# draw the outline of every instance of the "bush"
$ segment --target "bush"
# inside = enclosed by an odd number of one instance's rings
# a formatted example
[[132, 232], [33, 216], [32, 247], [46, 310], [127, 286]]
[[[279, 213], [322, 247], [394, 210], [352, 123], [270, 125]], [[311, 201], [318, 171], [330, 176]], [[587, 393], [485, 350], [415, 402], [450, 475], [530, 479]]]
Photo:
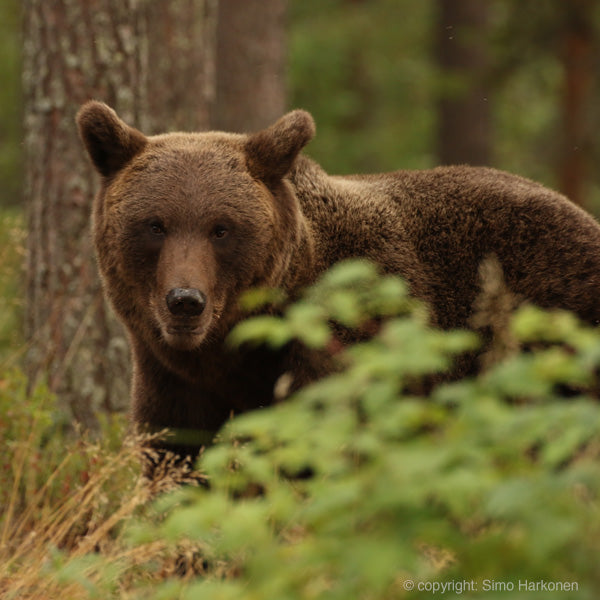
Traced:
[[[122, 446], [123, 421], [104, 423], [103, 442], [66, 437], [51, 396], [42, 386], [28, 395], [24, 377], [16, 371], [0, 378], [0, 434], [6, 442], [0, 464], [0, 597], [12, 598], [284, 599], [355, 598], [381, 600], [467, 593], [472, 597], [546, 598], [551, 590], [562, 590], [561, 598], [593, 598], [598, 587], [600, 411], [596, 373], [600, 359], [600, 335], [565, 313], [544, 313], [530, 306], [521, 307], [499, 335], [503, 351], [484, 361], [485, 370], [476, 377], [443, 382], [438, 373], [450, 368], [454, 357], [478, 344], [475, 334], [463, 331], [442, 332], [428, 328], [426, 310], [407, 295], [404, 283], [393, 277], [379, 277], [371, 265], [356, 261], [337, 266], [297, 302], [280, 311], [282, 316], [258, 316], [242, 324], [232, 333], [233, 342], [284, 345], [294, 338], [334, 356], [340, 371], [296, 393], [289, 401], [235, 418], [221, 432], [219, 442], [201, 456], [200, 466], [210, 479], [210, 489], [186, 487], [158, 495], [170, 483], [140, 481], [135, 440]], [[339, 341], [346, 326], [375, 335], [344, 350]], [[274, 301], [271, 293], [254, 293], [252, 301]]]
[[161, 539], [171, 544], [193, 543], [205, 560], [202, 576], [141, 590], [139, 597], [200, 599], [303, 598], [377, 599], [430, 597], [432, 590], [470, 591], [473, 598], [495, 590], [495, 597], [547, 597], [548, 589], [563, 589], [562, 597], [592, 598], [600, 583], [596, 562], [599, 550], [600, 408], [592, 391], [597, 383], [592, 375], [600, 360], [600, 335], [566, 313], [543, 313], [525, 306], [513, 316], [511, 334], [525, 348], [471, 379], [419, 387], [418, 382], [450, 367], [453, 356], [475, 347], [474, 335], [465, 331], [441, 332], [428, 328], [424, 310], [407, 297], [403, 283], [394, 277], [378, 277], [371, 265], [355, 262], [334, 267], [302, 300], [286, 309], [282, 317], [258, 317], [239, 326], [232, 336], [237, 343], [252, 341], [281, 345], [296, 337], [312, 347], [333, 348], [339, 326], [381, 325], [376, 336], [338, 353], [341, 371], [298, 392], [286, 403], [235, 418], [223, 429], [220, 442], [206, 451], [200, 464], [212, 482], [210, 490], [185, 488], [158, 500], [159, 521], [137, 523], [131, 530], [132, 544]]

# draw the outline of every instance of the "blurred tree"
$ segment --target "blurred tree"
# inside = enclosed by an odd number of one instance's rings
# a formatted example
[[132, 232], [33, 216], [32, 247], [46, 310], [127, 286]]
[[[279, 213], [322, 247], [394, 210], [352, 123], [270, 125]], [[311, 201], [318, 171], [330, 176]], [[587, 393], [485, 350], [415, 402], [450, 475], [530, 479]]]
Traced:
[[439, 69], [437, 154], [440, 164], [457, 164], [486, 165], [491, 163], [492, 144], [491, 125], [491, 97], [488, 74], [489, 64], [489, 51], [487, 41], [489, 37], [489, 3], [478, 0], [437, 0], [436, 55]]
[[317, 135], [307, 151], [332, 173], [372, 172], [404, 168], [425, 168], [432, 165], [433, 127], [434, 104], [432, 91], [434, 76], [431, 61], [431, 44], [432, 0], [415, 3], [407, 0], [291, 0], [290, 5], [290, 92], [292, 104], [312, 111], [317, 123]]
[[577, 203], [584, 204], [586, 195], [585, 190], [592, 161], [592, 139], [594, 132], [590, 120], [593, 84], [598, 74], [599, 63], [597, 57], [598, 48], [596, 35], [597, 31], [594, 26], [594, 13], [597, 4], [596, 0], [570, 0], [561, 4], [562, 19], [560, 51], [563, 66], [564, 78], [562, 100], [562, 122], [563, 138], [559, 172], [560, 190]]
[[218, 0], [216, 72], [216, 98], [211, 126], [216, 129], [239, 132], [258, 130], [270, 124], [282, 115], [286, 107], [285, 71], [287, 61], [285, 28], [286, 22], [287, 0]]
[[[148, 133], [171, 130], [198, 130], [210, 128], [213, 117], [226, 129], [252, 129], [264, 126], [284, 112], [284, 26], [285, 0], [271, 0], [267, 3], [223, 1], [217, 15], [218, 0], [156, 0], [149, 2], [106, 0], [60, 0], [50, 3], [39, 0], [27, 0], [23, 3], [25, 23], [23, 81], [25, 99], [26, 193], [29, 220], [26, 331], [29, 342], [27, 365], [32, 381], [45, 376], [65, 408], [88, 427], [95, 427], [96, 411], [122, 410], [128, 401], [128, 348], [122, 331], [104, 300], [94, 263], [89, 230], [89, 213], [96, 180], [77, 137], [73, 119], [77, 108], [88, 98], [102, 99], [115, 108], [124, 119]], [[219, 70], [226, 72], [223, 78], [217, 76]]]
[[558, 188], [573, 200], [589, 209], [598, 209], [600, 182], [597, 169], [591, 167], [600, 159], [594, 137], [600, 117], [598, 74], [600, 66], [600, 4], [594, 0], [554, 0], [543, 3], [524, 3], [519, 0], [508, 0], [504, 3], [498, 2], [506, 13], [498, 29], [495, 72], [501, 80], [500, 117], [498, 130], [512, 138], [511, 154], [505, 153], [508, 169], [514, 169], [517, 164], [537, 177]]
[[97, 410], [111, 411], [122, 409], [128, 401], [128, 350], [124, 335], [104, 301], [94, 263], [89, 230], [91, 200], [97, 183], [77, 136], [73, 116], [81, 103], [92, 97], [107, 101], [127, 120], [143, 129], [200, 128], [208, 125], [208, 105], [213, 91], [214, 0], [157, 0], [151, 3], [111, 0], [28, 0], [24, 1], [24, 52], [23, 81], [25, 104], [26, 192], [29, 226], [28, 243], [26, 333], [29, 341], [27, 365], [32, 381], [44, 376], [70, 414], [90, 428], [95, 426]]
[[22, 198], [21, 189], [21, 150], [20, 141], [22, 137], [22, 129], [20, 88], [18, 84], [20, 75], [19, 38], [19, 3], [15, 0], [4, 0], [0, 5], [0, 80], [2, 84], [0, 88], [0, 206], [18, 205]]

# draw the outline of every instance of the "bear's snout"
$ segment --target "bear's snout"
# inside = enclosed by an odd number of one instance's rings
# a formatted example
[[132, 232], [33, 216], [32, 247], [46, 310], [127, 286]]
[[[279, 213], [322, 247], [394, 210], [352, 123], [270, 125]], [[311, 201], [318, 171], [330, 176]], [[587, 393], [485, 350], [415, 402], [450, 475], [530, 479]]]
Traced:
[[172, 288], [166, 296], [166, 303], [169, 310], [174, 316], [189, 317], [193, 317], [201, 315], [206, 306], [207, 300], [205, 294], [194, 288]]

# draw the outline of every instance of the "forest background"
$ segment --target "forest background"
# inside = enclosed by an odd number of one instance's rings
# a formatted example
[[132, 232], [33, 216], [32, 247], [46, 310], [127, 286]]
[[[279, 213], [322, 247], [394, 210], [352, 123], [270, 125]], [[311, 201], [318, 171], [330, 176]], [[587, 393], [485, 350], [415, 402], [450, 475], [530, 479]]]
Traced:
[[[446, 161], [440, 155], [439, 103], [445, 97], [459, 97], [477, 86], [490, 108], [490, 125], [485, 128], [482, 154], [477, 161], [534, 178], [554, 188], [562, 188], [566, 158], [574, 152], [581, 156], [584, 169], [581, 196], [575, 199], [595, 210], [600, 203], [597, 133], [600, 121], [598, 35], [600, 9], [595, 2], [585, 0], [520, 3], [514, 0], [492, 0], [480, 4], [477, 30], [469, 32], [471, 48], [462, 58], [464, 73], [449, 73], [444, 62], [444, 39], [451, 42], [457, 19], [447, 15], [448, 25], [439, 22], [444, 3], [452, 9], [452, 2], [429, 0], [417, 3], [399, 0], [291, 0], [286, 17], [286, 108], [301, 107], [313, 112], [320, 131], [309, 152], [332, 173], [372, 172], [405, 168], [428, 168]], [[22, 47], [21, 2], [5, 0], [0, 5], [0, 180], [0, 206], [15, 207], [23, 205], [23, 94], [21, 85]], [[573, 123], [578, 123], [578, 138], [573, 145]], [[473, 74], [472, 61], [480, 72]], [[480, 116], [470, 114], [472, 123]]]
[[[56, 515], [62, 498], [90, 498], [88, 484], [110, 455], [95, 456], [87, 445], [64, 475], [46, 470], [74, 455], [63, 456], [62, 436], [74, 421], [103, 432], [115, 448], [124, 430], [105, 424], [127, 408], [127, 350], [122, 334], [102, 302], [89, 245], [89, 204], [95, 181], [77, 138], [72, 118], [81, 102], [97, 92], [131, 122], [150, 134], [164, 130], [214, 128], [249, 130], [265, 126], [288, 108], [303, 107], [315, 116], [318, 134], [306, 151], [332, 173], [364, 173], [456, 163], [485, 164], [530, 177], [562, 191], [594, 214], [600, 214], [600, 83], [600, 6], [593, 0], [549, 0], [543, 3], [514, 0], [265, 0], [261, 3], [243, 0], [150, 2], [2, 0], [0, 7], [0, 327], [0, 432], [8, 450], [1, 464], [0, 497], [7, 507], [0, 522], [0, 551], [17, 549], [0, 574], [0, 588], [20, 590], [24, 565], [47, 566], [49, 544], [84, 554], [104, 535], [114, 541], [119, 507], [138, 506], [121, 502], [131, 466], [114, 476], [113, 492], [100, 494], [90, 522], [89, 503], [66, 526]], [[587, 575], [590, 591], [598, 581], [593, 569], [599, 519], [594, 485], [577, 481], [577, 503], [572, 499], [573, 475], [567, 468], [564, 481], [555, 475], [578, 452], [597, 460], [598, 441], [588, 429], [598, 422], [598, 408], [571, 403], [527, 415], [498, 408], [467, 413], [474, 428], [464, 441], [488, 451], [492, 433], [501, 442], [490, 451], [490, 466], [467, 462], [460, 472], [440, 467], [407, 502], [417, 511], [410, 523], [437, 531], [444, 518], [418, 512], [431, 494], [444, 498], [446, 489], [426, 487], [436, 481], [455, 491], [462, 538], [442, 537], [440, 544], [464, 551], [461, 575], [503, 573], [534, 565], [540, 574], [553, 571], [568, 548], [573, 562], [563, 566], [565, 576]], [[106, 28], [106, 43], [94, 40], [92, 46], [110, 58], [89, 76], [89, 89], [61, 79], [63, 73], [77, 68], [78, 43], [86, 53], [85, 37], [69, 19], [86, 5], [96, 7], [94, 24]], [[481, 553], [471, 549], [472, 536], [489, 521], [470, 516], [474, 500], [491, 481], [507, 483], [494, 489], [493, 505], [517, 520], [510, 537], [493, 541], [483, 535]], [[497, 375], [504, 381], [516, 376], [524, 388], [500, 392], [518, 398], [540, 395], [552, 403], [551, 387], [566, 371], [557, 368], [552, 355], [539, 388], [523, 361]], [[448, 449], [457, 448], [462, 429], [449, 412], [443, 418], [429, 406], [415, 422], [415, 440], [430, 434], [430, 419], [448, 433]], [[363, 553], [367, 572], [365, 587], [384, 568], [366, 556], [397, 558], [397, 551], [411, 553], [409, 534], [404, 545], [377, 538]], [[270, 56], [271, 82], [257, 94], [247, 62], [253, 55]], [[548, 463], [530, 464], [524, 459], [542, 443], [529, 437], [543, 428], [548, 423]], [[70, 586], [83, 566], [55, 554], [53, 565]], [[416, 446], [402, 447], [415, 469], [429, 460]], [[130, 7], [138, 10], [141, 38], [128, 38]], [[542, 517], [562, 517], [563, 528], [553, 537]], [[40, 559], [32, 559], [29, 531], [39, 531]], [[131, 585], [103, 572], [96, 585]], [[77, 51], [61, 66], [60, 53], [63, 41]], [[124, 43], [120, 62], [109, 63], [114, 42]], [[224, 502], [216, 521], [230, 518], [236, 507]], [[524, 474], [537, 482], [533, 488], [509, 477]], [[75, 93], [59, 105], [55, 94], [67, 89]], [[556, 425], [567, 422], [573, 425], [565, 440]], [[482, 393], [476, 385], [463, 390], [465, 398]], [[547, 535], [522, 541], [522, 530]], [[314, 551], [311, 558], [327, 567], [327, 558]], [[419, 409], [407, 402], [408, 421]], [[557, 500], [544, 503], [545, 512], [538, 512], [539, 498]], [[202, 65], [197, 89], [193, 67]], [[134, 66], [141, 55], [145, 61], [139, 74]], [[356, 548], [351, 530], [345, 547]], [[376, 524], [386, 531], [389, 514]], [[335, 422], [322, 438], [334, 437]], [[285, 535], [303, 538], [299, 528]], [[242, 512], [237, 523], [252, 522]], [[507, 464], [506, 448], [516, 451]], [[494, 567], [480, 563], [483, 553]], [[227, 73], [237, 74], [237, 81], [227, 81]], [[168, 83], [154, 88], [152, 78]], [[326, 589], [331, 573], [321, 579]], [[324, 520], [336, 524], [335, 513]]]

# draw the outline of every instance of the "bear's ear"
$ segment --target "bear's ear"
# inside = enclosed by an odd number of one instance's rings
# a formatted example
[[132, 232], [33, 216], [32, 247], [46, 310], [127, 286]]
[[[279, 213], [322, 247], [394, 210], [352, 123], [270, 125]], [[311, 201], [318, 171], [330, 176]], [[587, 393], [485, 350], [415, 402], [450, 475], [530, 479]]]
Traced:
[[105, 104], [97, 101], [90, 101], [83, 105], [76, 116], [76, 120], [81, 138], [94, 165], [100, 174], [106, 177], [113, 175], [118, 171], [146, 146], [147, 139], [141, 132], [129, 126], [118, 117], [115, 111]]
[[250, 135], [246, 141], [245, 148], [248, 169], [255, 178], [268, 182], [273, 182], [282, 178], [287, 174], [300, 151], [315, 135], [315, 126], [313, 118], [308, 112], [301, 110], [295, 110], [283, 116], [275, 123], [266, 129]]

